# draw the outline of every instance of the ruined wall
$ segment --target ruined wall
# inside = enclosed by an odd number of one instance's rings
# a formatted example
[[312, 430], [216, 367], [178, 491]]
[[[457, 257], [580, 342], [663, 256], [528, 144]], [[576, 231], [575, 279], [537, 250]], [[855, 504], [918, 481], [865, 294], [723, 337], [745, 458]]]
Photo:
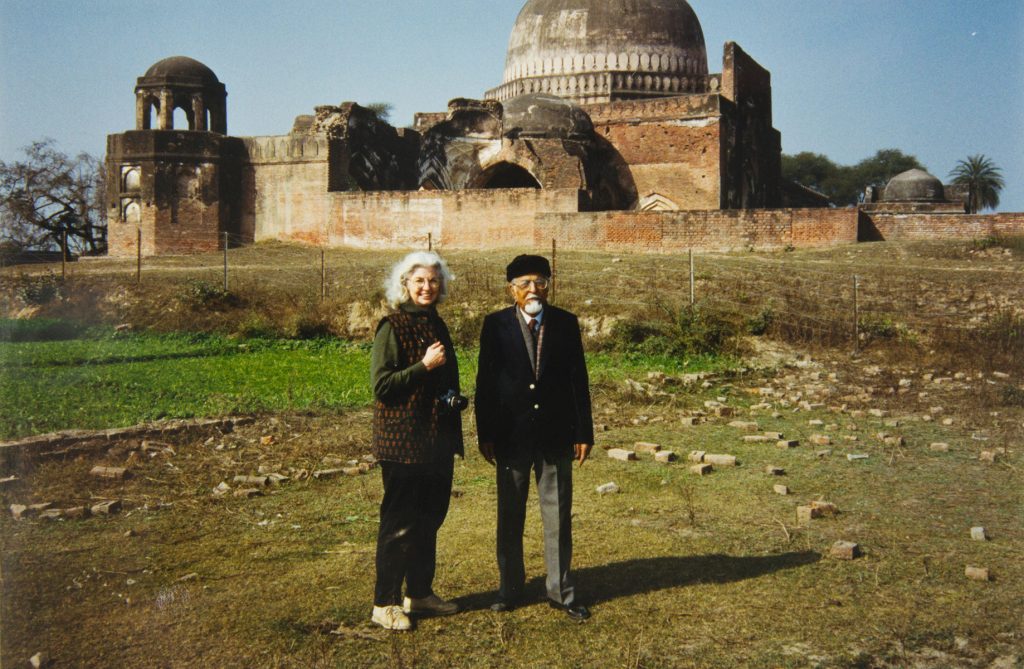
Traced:
[[585, 110], [590, 114], [597, 134], [613, 146], [629, 168], [637, 196], [636, 208], [699, 210], [720, 208], [721, 194], [720, 188], [721, 178], [720, 149], [721, 138], [720, 115], [720, 95], [711, 94], [586, 106]]
[[318, 233], [326, 223], [330, 210], [329, 192], [331, 155], [329, 139], [323, 135], [252, 137], [243, 139], [249, 160], [242, 170], [243, 207], [240, 226], [242, 239], [246, 241], [259, 241], [267, 239], [289, 239], [315, 244], [324, 243], [324, 237]]
[[857, 242], [857, 210], [779, 209], [768, 210], [689, 211], [669, 212], [598, 212], [575, 214], [542, 214], [538, 216], [534, 244], [557, 238], [560, 247], [579, 249], [664, 253], [682, 252], [691, 249], [730, 251], [751, 249], [764, 250], [828, 246]]
[[142, 255], [208, 252], [221, 248], [223, 232], [236, 233], [235, 221], [241, 204], [240, 167], [243, 151], [238, 140], [211, 133], [153, 130], [139, 130], [109, 136], [107, 150], [107, 207], [109, 254], [113, 256], [134, 256], [138, 251], [138, 233], [142, 231]]
[[1024, 213], [969, 214], [915, 213], [886, 213], [861, 210], [859, 241], [894, 241], [960, 239], [978, 239], [995, 236], [1015, 236], [1024, 235]]
[[404, 248], [425, 246], [429, 233], [437, 246], [459, 248], [489, 248], [530, 244], [533, 238], [535, 218], [540, 211], [577, 212], [582, 194], [576, 190], [501, 189], [491, 190], [392, 192], [339, 192], [327, 194], [325, 202], [329, 212], [321, 217], [293, 218], [290, 226], [262, 227], [262, 238], [361, 248]]
[[724, 49], [722, 80], [723, 113], [725, 117], [722, 147], [722, 208], [746, 208], [779, 206], [781, 202], [781, 134], [773, 128], [771, 74], [733, 42], [727, 42]]

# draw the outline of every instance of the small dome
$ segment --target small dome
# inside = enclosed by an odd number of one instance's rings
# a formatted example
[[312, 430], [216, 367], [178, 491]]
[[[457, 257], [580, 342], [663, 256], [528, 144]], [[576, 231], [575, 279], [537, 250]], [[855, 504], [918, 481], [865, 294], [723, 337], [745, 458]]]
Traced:
[[566, 99], [557, 96], [544, 94], [528, 94], [514, 98], [503, 103], [503, 134], [507, 136], [557, 138], [564, 139], [589, 137], [594, 129], [590, 118], [580, 107]]
[[945, 202], [944, 187], [940, 180], [927, 172], [923, 170], [915, 168], [902, 173], [892, 178], [886, 186], [882, 199], [886, 201], [932, 202]]
[[184, 56], [174, 56], [160, 61], [151, 66], [146, 72], [142, 79], [168, 79], [181, 80], [185, 79], [196, 80], [203, 85], [220, 83], [214, 72], [204, 64], [194, 59]]

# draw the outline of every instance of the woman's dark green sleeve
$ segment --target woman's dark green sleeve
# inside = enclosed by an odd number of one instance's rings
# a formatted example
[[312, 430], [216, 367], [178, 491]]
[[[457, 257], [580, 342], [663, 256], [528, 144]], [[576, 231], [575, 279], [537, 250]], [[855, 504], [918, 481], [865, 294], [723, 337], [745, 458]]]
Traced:
[[399, 343], [390, 322], [385, 320], [378, 328], [374, 341], [371, 354], [371, 383], [375, 397], [379, 400], [384, 401], [411, 389], [428, 371], [421, 360], [410, 366], [400, 370]]

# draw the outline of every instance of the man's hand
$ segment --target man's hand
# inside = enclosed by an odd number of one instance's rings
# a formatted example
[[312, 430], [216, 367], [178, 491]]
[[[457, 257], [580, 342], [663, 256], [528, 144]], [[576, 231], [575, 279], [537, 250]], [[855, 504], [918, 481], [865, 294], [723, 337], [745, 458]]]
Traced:
[[427, 349], [423, 357], [422, 361], [427, 370], [432, 370], [445, 364], [446, 360], [444, 346], [439, 342], [433, 342]]
[[479, 445], [479, 451], [486, 461], [492, 465], [495, 465], [495, 453], [494, 444], [491, 442], [481, 442]]
[[589, 455], [592, 448], [592, 444], [580, 443], [574, 444], [575, 458], [579, 463], [580, 468]]

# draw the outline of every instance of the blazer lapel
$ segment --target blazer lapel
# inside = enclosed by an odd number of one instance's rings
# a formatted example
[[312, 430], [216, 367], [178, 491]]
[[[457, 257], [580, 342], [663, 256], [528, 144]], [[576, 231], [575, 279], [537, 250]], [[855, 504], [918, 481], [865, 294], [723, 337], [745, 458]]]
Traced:
[[533, 377], [535, 367], [532, 347], [529, 342], [530, 335], [524, 323], [518, 314], [518, 310], [514, 306], [508, 310], [508, 317], [505, 321], [506, 333], [510, 342], [510, 347], [528, 370]]

